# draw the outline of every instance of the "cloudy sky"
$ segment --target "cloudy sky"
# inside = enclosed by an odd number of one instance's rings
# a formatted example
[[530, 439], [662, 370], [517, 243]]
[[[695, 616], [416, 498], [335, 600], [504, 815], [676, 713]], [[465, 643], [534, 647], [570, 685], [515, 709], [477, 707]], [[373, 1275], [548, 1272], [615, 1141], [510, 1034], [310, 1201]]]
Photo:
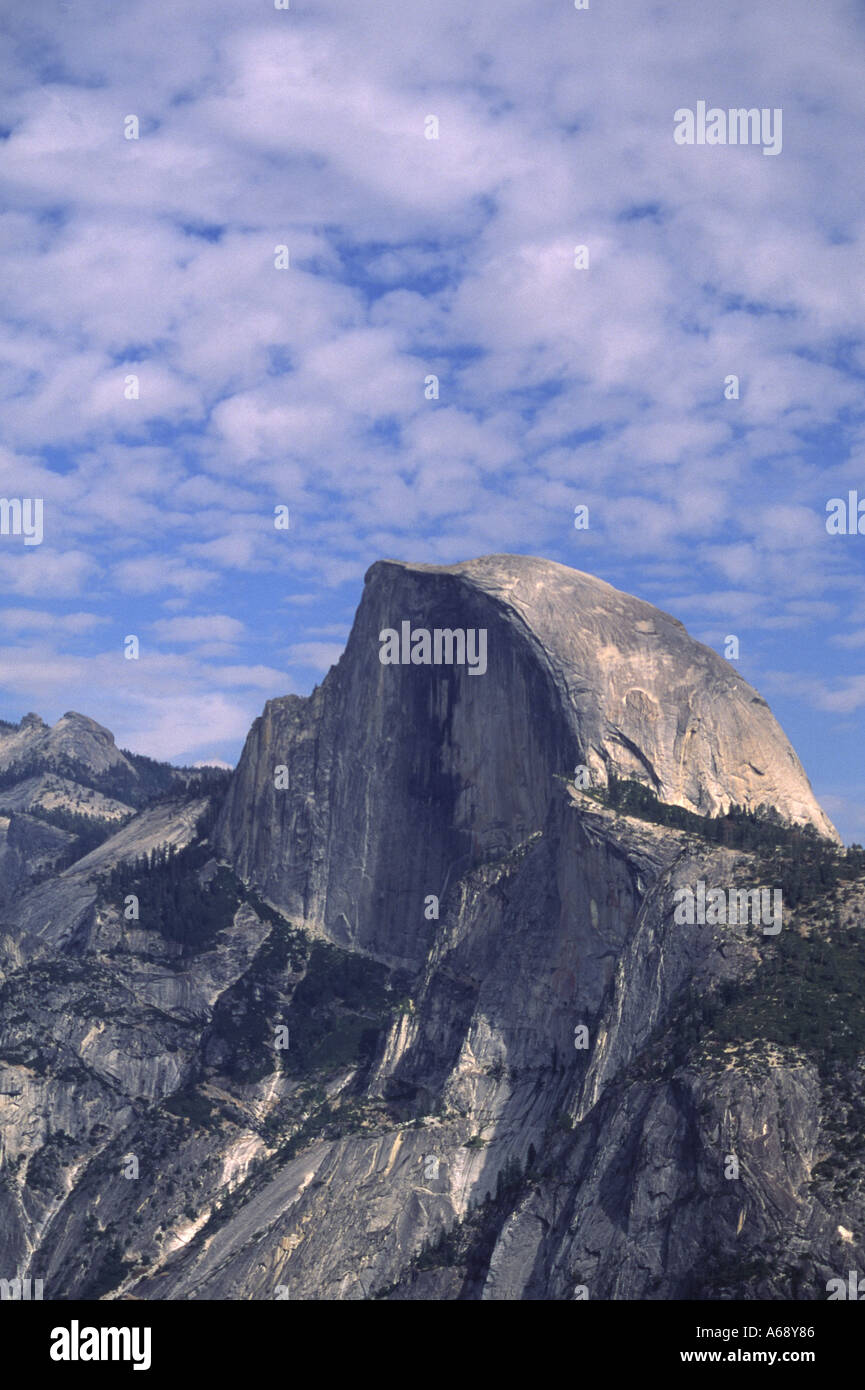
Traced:
[[[43, 544], [0, 535], [0, 717], [80, 709], [111, 728], [122, 746], [177, 761], [236, 756], [250, 722], [269, 696], [309, 690], [341, 651], [369, 564], [382, 555], [444, 563], [504, 550], [550, 557], [592, 572], [669, 610], [718, 651], [737, 635], [740, 670], [771, 702], [843, 836], [865, 841], [865, 536], [827, 534], [826, 501], [865, 486], [863, 419], [865, 292], [865, 5], [840, 0], [753, 0], [710, 7], [701, 0], [591, 0], [587, 11], [566, 0], [294, 0], [282, 11], [269, 0], [42, 0], [3, 11], [5, 78], [0, 123], [2, 302], [0, 498], [44, 498]], [[673, 113], [698, 105], [782, 109], [783, 149], [676, 144]], [[123, 659], [123, 638], [140, 637], [140, 660]], [[589, 506], [589, 529], [574, 529], [574, 506]], [[274, 507], [289, 507], [290, 529], [274, 528]], [[729, 376], [739, 377], [739, 399], [724, 395]]]

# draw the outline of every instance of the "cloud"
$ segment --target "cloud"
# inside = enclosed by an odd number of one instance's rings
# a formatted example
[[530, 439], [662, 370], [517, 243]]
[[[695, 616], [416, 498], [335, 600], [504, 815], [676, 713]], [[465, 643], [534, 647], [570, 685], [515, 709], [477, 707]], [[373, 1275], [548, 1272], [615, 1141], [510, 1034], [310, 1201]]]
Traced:
[[[824, 532], [826, 497], [862, 486], [861, 329], [865, 290], [858, 142], [863, 120], [863, 17], [842, 0], [739, 3], [683, 18], [678, 6], [474, 6], [443, 0], [431, 10], [388, 0], [369, 7], [319, 0], [314, 10], [133, 0], [60, 13], [32, 7], [14, 18], [0, 163], [9, 190], [0, 235], [6, 270], [0, 332], [0, 393], [8, 451], [0, 455], [0, 495], [45, 497], [45, 543], [29, 551], [0, 537], [0, 578], [8, 604], [33, 597], [58, 625], [9, 616], [3, 630], [91, 646], [41, 654], [58, 665], [41, 675], [23, 648], [3, 670], [10, 697], [53, 699], [63, 679], [95, 691], [108, 675], [97, 626], [63, 609], [99, 598], [100, 619], [171, 645], [195, 645], [200, 671], [149, 652], [169, 698], [201, 703], [224, 732], [239, 718], [233, 691], [280, 693], [272, 652], [318, 672], [341, 650], [322, 632], [355, 603], [366, 567], [382, 553], [445, 562], [502, 549], [552, 555], [683, 610], [701, 631], [748, 622], [765, 671], [789, 671], [800, 698], [859, 710], [858, 673], [832, 661], [859, 649], [861, 553]], [[672, 112], [701, 98], [730, 104], [746, 90], [757, 105], [784, 105], [784, 152], [773, 160], [750, 148], [680, 149], [672, 142]], [[137, 730], [167, 747], [169, 722], [148, 675], [132, 698]], [[574, 532], [573, 507], [590, 505], [591, 530]], [[273, 530], [275, 505], [290, 506], [291, 530]], [[138, 114], [140, 139], [124, 139], [126, 114]], [[424, 138], [427, 115], [438, 116], [439, 139]], [[575, 246], [589, 247], [589, 269], [576, 268]], [[285, 244], [291, 267], [276, 269], [275, 247]], [[128, 375], [139, 377], [138, 400], [123, 395]], [[424, 395], [429, 374], [439, 377], [439, 399]], [[724, 397], [729, 374], [739, 377], [738, 399]]]
[[60, 598], [83, 595], [99, 570], [99, 560], [80, 550], [59, 551], [51, 549], [47, 543], [24, 550], [22, 555], [13, 558], [9, 552], [9, 540], [6, 538], [4, 550], [0, 552], [0, 581], [7, 592], [25, 596]]
[[827, 713], [842, 715], [854, 713], [865, 706], [865, 675], [840, 676], [826, 680], [789, 672], [774, 671], [769, 679], [768, 686], [788, 694], [793, 694], [814, 709]]
[[33, 632], [80, 634], [88, 633], [110, 621], [107, 617], [87, 612], [59, 614], [44, 610], [17, 608], [0, 609], [0, 625], [8, 631], [16, 633]]
[[185, 563], [177, 558], [154, 555], [118, 563], [114, 568], [114, 577], [119, 591], [154, 594], [170, 589], [176, 589], [185, 594], [197, 593], [206, 589], [216, 581], [215, 573]]
[[238, 619], [223, 614], [211, 614], [192, 617], [183, 617], [159, 620], [152, 624], [152, 631], [159, 641], [175, 644], [195, 644], [212, 641], [230, 643], [238, 641], [246, 634], [245, 625]]
[[344, 643], [307, 641], [290, 646], [287, 655], [290, 663], [303, 667], [309, 667], [318, 671], [326, 671], [338, 661], [344, 650]]
[[46, 719], [54, 719], [69, 707], [84, 710], [115, 733], [118, 745], [170, 760], [200, 749], [207, 753], [222, 744], [222, 751], [241, 740], [266, 699], [292, 692], [294, 686], [288, 673], [269, 666], [204, 660], [198, 648], [188, 654], [160, 652], [143, 646], [140, 660], [125, 660], [121, 649], [86, 653], [65, 651], [45, 637], [5, 647], [4, 653], [4, 683], [14, 707], [37, 705]]

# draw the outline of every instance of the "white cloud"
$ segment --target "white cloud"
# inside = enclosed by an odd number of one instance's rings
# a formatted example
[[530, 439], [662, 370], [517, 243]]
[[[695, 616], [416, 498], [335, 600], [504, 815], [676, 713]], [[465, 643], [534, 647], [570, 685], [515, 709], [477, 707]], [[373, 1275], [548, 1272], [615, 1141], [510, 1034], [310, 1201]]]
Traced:
[[246, 631], [245, 625], [238, 619], [222, 614], [211, 614], [158, 620], [152, 624], [152, 631], [159, 641], [184, 644], [193, 644], [212, 641], [231, 643], [241, 640]]
[[[862, 581], [859, 555], [827, 539], [821, 518], [830, 476], [862, 484], [860, 378], [865, 279], [858, 143], [863, 114], [861, 16], [842, 0], [736, 3], [683, 17], [679, 7], [493, 5], [317, 2], [314, 11], [130, 1], [62, 14], [34, 7], [17, 18], [24, 40], [12, 47], [0, 166], [10, 188], [0, 230], [5, 265], [0, 390], [10, 452], [0, 455], [0, 495], [45, 497], [46, 542], [28, 554], [0, 543], [0, 579], [8, 599], [101, 601], [120, 630], [153, 621], [156, 641], [191, 641], [222, 690], [247, 676], [251, 689], [271, 692], [269, 605], [292, 604], [312, 618], [291, 648], [322, 670], [336, 646], [320, 639], [319, 594], [354, 585], [380, 553], [447, 560], [508, 548], [556, 556], [688, 599], [696, 622], [723, 618], [723, 602], [765, 634], [848, 614]], [[784, 153], [772, 160], [751, 149], [677, 149], [672, 139], [672, 111], [697, 99], [737, 103], [746, 90], [759, 105], [784, 105]], [[55, 691], [20, 654], [7, 688]], [[591, 504], [592, 530], [577, 538], [571, 524], [575, 501]], [[856, 702], [855, 672], [819, 698]], [[5, 631], [52, 633], [35, 619], [9, 618]], [[274, 534], [274, 504], [290, 505], [292, 530]], [[122, 138], [126, 113], [140, 115], [141, 139]], [[140, 376], [140, 400], [122, 398], [127, 373]], [[740, 376], [740, 400], [723, 400], [727, 374]], [[440, 376], [440, 400], [424, 400], [424, 377]], [[840, 632], [829, 651], [856, 649], [857, 634]], [[224, 665], [246, 626], [243, 665]], [[274, 246], [289, 245], [291, 269], [274, 268]], [[426, 114], [439, 115], [440, 140], [424, 139]], [[213, 605], [210, 630], [184, 607]], [[590, 269], [574, 268], [574, 246], [589, 245]], [[86, 635], [60, 614], [56, 634]], [[235, 704], [210, 706], [226, 728]], [[91, 686], [104, 674], [94, 648]]]
[[326, 671], [338, 661], [344, 650], [344, 643], [316, 641], [309, 641], [291, 645], [288, 650], [287, 656], [290, 663], [303, 667], [309, 667], [318, 671]]
[[104, 616], [86, 612], [59, 614], [48, 611], [22, 608], [9, 608], [0, 610], [0, 626], [13, 633], [33, 632], [80, 634], [89, 633], [110, 620]]

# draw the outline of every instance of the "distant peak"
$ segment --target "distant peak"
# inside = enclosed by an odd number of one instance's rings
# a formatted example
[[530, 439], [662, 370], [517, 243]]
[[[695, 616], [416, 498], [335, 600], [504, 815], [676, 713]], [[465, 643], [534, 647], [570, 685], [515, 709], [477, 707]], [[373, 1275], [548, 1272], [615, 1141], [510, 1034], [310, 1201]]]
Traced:
[[100, 736], [114, 742], [114, 735], [106, 728], [90, 717], [75, 711], [68, 711], [61, 718], [54, 727], [55, 730], [65, 729], [70, 725], [83, 732]]

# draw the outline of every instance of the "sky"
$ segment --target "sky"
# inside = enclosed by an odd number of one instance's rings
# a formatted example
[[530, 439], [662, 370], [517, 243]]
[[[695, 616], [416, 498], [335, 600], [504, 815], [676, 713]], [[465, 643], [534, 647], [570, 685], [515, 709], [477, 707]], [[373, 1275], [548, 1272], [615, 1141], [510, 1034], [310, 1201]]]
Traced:
[[[675, 614], [694, 636], [719, 650], [738, 637], [737, 668], [770, 702], [844, 840], [865, 841], [865, 535], [827, 532], [828, 499], [865, 489], [865, 171], [865, 4], [834, 0], [749, 0], [742, 4], [538, 1], [294, 0], [286, 10], [267, 0], [39, 0], [25, 7], [3, 0], [0, 17], [4, 70], [0, 118], [0, 499], [44, 499], [43, 541], [0, 534], [0, 717], [15, 721], [31, 709], [50, 722], [75, 708], [111, 728], [119, 745], [175, 762], [237, 758], [249, 725], [269, 697], [310, 691], [342, 651], [369, 565], [382, 556], [446, 564], [493, 552], [537, 554], [586, 570]], [[758, 144], [677, 144], [675, 113], [701, 103], [783, 112], [781, 149], [771, 156]], [[124, 638], [139, 637], [139, 660], [124, 659]], [[588, 506], [588, 528], [574, 528], [575, 506]], [[275, 507], [288, 507], [288, 529], [274, 526]]]

